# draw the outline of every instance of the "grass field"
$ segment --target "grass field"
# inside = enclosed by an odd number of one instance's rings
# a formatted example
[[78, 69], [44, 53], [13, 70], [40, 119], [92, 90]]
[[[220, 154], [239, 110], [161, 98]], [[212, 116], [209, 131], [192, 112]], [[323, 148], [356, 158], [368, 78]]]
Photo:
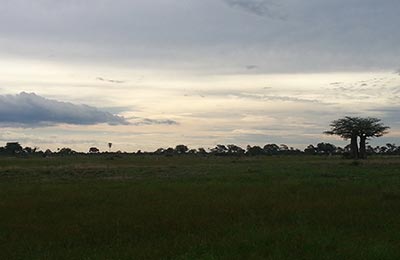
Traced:
[[300, 156], [239, 158], [207, 157], [173, 157], [127, 156], [112, 158], [105, 156], [85, 157], [0, 159], [0, 259], [222, 259], [400, 259], [400, 157], [377, 157], [358, 163], [338, 158]]

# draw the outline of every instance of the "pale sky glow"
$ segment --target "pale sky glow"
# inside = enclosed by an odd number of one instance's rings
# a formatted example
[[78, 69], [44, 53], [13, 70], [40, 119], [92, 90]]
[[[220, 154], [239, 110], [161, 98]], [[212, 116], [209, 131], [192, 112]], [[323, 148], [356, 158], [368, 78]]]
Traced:
[[[46, 106], [58, 112], [47, 116], [33, 114], [42, 122], [27, 122], [27, 113], [16, 111], [12, 122], [0, 112], [1, 142], [18, 141], [25, 145], [54, 149], [66, 146], [85, 152], [91, 145], [107, 151], [107, 142], [113, 142], [116, 150], [135, 151], [139, 149], [149, 151], [182, 143], [192, 147], [212, 147], [217, 144], [262, 145], [269, 143], [283, 143], [300, 148], [322, 141], [345, 145], [345, 141], [322, 134], [332, 120], [346, 115], [375, 116], [383, 119], [384, 123], [392, 127], [390, 134], [371, 143], [398, 142], [400, 135], [400, 74], [395, 72], [400, 68], [400, 36], [398, 32], [400, 1], [346, 0], [303, 1], [287, 0], [278, 1], [268, 0], [205, 0], [107, 1], [51, 1], [3, 0], [0, 11], [0, 95], [7, 99], [0, 99], [0, 108], [5, 109], [11, 101], [22, 102], [34, 110]], [[70, 102], [76, 105], [84, 104], [94, 108], [66, 105], [60, 102]], [[60, 111], [64, 106], [75, 111]], [[127, 124], [121, 122], [117, 117], [123, 117]]]

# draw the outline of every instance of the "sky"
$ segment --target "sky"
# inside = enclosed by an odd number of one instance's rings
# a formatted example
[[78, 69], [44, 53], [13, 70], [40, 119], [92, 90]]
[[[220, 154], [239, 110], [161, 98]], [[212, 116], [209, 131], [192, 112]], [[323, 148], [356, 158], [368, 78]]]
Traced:
[[113, 149], [123, 151], [152, 150], [183, 144], [196, 148], [200, 147], [209, 148], [217, 144], [258, 145], [262, 146], [268, 143], [286, 144], [301, 149], [310, 144], [329, 142], [342, 146], [348, 144], [344, 140], [323, 134], [331, 121], [344, 116], [375, 116], [392, 128], [388, 135], [371, 141], [372, 145], [400, 142], [400, 35], [398, 31], [400, 4], [398, 0], [151, 0], [0, 0], [0, 142], [18, 141], [24, 146], [36, 146], [42, 149], [70, 147], [78, 151], [86, 151], [93, 146], [105, 151], [109, 142], [113, 142]]

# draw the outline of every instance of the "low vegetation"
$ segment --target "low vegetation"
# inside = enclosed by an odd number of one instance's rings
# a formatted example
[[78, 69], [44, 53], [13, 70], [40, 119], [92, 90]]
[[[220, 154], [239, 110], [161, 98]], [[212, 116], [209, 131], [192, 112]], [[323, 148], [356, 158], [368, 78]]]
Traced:
[[339, 156], [276, 156], [207, 156], [177, 155], [169, 156], [117, 154], [102, 154], [91, 156], [77, 154], [64, 157], [57, 156], [16, 158], [0, 157], [0, 259], [211, 259], [400, 259], [400, 158], [396, 156], [374, 156], [367, 160], [360, 161], [344, 160]]
[[[160, 148], [153, 152], [139, 151], [130, 153], [121, 151], [111, 152], [110, 151], [102, 152], [97, 147], [90, 147], [88, 153], [74, 151], [70, 148], [65, 147], [53, 152], [48, 149], [44, 151], [37, 148], [26, 147], [24, 148], [17, 142], [15, 143], [7, 143], [5, 147], [0, 147], [0, 156], [7, 157], [13, 156], [22, 158], [27, 157], [49, 157], [79, 155], [102, 155], [117, 156], [122, 154], [141, 155], [163, 155], [167, 156], [180, 155], [217, 156], [248, 156], [271, 155], [339, 155], [345, 158], [354, 159], [352, 155], [350, 145], [343, 147], [336, 146], [332, 144], [322, 142], [315, 145], [310, 144], [303, 150], [297, 149], [284, 144], [267, 144], [263, 146], [252, 146], [248, 145], [245, 149], [234, 144], [226, 145], [219, 144], [213, 148], [209, 149], [200, 148], [196, 149], [191, 149], [185, 145], [178, 145], [174, 148]], [[387, 143], [386, 145], [373, 147], [368, 145], [365, 150], [365, 155], [400, 155], [400, 147], [395, 144]]]

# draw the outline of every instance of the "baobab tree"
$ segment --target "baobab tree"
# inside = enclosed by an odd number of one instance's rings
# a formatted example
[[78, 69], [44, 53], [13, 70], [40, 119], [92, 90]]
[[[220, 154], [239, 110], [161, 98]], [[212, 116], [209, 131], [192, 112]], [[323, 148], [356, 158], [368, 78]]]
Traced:
[[356, 159], [359, 158], [359, 153], [357, 141], [358, 132], [357, 129], [357, 123], [359, 119], [358, 117], [350, 117], [346, 116], [345, 118], [340, 118], [342, 119], [334, 120], [330, 125], [332, 130], [323, 132], [329, 135], [337, 135], [341, 137], [346, 140], [350, 139], [350, 151], [351, 157]]
[[[387, 133], [389, 127], [382, 124], [380, 119], [376, 118], [369, 117], [365, 118], [357, 117], [352, 117], [346, 116], [346, 117], [333, 121], [330, 125], [332, 129], [323, 133], [331, 135], [337, 135], [347, 140], [350, 139], [350, 149], [351, 157], [355, 159], [359, 158], [364, 159], [366, 158], [366, 141], [370, 138], [379, 137]], [[358, 136], [360, 139], [360, 148], [358, 148]]]
[[387, 133], [387, 131], [390, 127], [383, 125], [383, 124], [380, 119], [368, 117], [369, 118], [361, 118], [359, 121], [358, 129], [360, 140], [360, 158], [365, 159], [366, 159], [366, 141], [371, 138], [378, 137], [380, 137]]

